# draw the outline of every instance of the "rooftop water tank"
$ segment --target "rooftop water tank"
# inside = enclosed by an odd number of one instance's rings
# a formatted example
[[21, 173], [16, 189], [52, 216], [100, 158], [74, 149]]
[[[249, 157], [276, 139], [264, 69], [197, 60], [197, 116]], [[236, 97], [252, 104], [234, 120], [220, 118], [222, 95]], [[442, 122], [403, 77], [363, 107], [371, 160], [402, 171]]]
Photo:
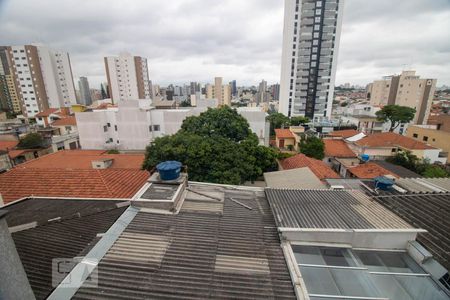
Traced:
[[384, 176], [379, 176], [375, 178], [374, 179], [376, 188], [383, 190], [389, 190], [394, 184], [394, 180], [386, 177]]
[[368, 154], [362, 154], [361, 156], [361, 160], [365, 162], [369, 161], [370, 157]]
[[176, 161], [166, 161], [158, 164], [156, 167], [159, 173], [161, 181], [162, 180], [173, 180], [177, 179], [180, 175], [180, 173], [182, 165], [180, 162]]

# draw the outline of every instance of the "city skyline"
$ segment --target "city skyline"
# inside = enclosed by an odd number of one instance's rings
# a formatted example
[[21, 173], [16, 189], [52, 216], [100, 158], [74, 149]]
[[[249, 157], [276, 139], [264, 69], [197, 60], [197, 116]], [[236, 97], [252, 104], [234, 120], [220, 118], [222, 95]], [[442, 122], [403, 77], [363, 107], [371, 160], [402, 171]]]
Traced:
[[[0, 17], [5, 29], [0, 34], [3, 44], [16, 45], [38, 42], [70, 54], [75, 78], [86, 75], [94, 88], [106, 79], [102, 58], [125, 51], [148, 58], [149, 76], [153, 83], [162, 85], [194, 81], [205, 82], [218, 75], [228, 81], [235, 79], [242, 85], [255, 85], [263, 78], [270, 84], [279, 82], [280, 71], [283, 17], [283, 1], [274, 0], [241, 2], [232, 0], [205, 10], [206, 5], [204, 1], [165, 3], [154, 1], [109, 4], [101, 1], [80, 6], [73, 1], [56, 2], [52, 0], [36, 3], [26, 3], [21, 0], [1, 2]], [[450, 76], [447, 71], [450, 63], [446, 58], [450, 52], [450, 46], [447, 41], [450, 11], [450, 3], [440, 0], [429, 3], [425, 1], [405, 1], [403, 5], [391, 7], [388, 1], [365, 3], [360, 0], [349, 0], [345, 3], [341, 41], [336, 80], [337, 85], [347, 82], [363, 85], [381, 76], [400, 72], [406, 69], [415, 69], [426, 77], [438, 78], [438, 86], [450, 84]], [[55, 11], [60, 10], [71, 10], [71, 19], [60, 19]]]

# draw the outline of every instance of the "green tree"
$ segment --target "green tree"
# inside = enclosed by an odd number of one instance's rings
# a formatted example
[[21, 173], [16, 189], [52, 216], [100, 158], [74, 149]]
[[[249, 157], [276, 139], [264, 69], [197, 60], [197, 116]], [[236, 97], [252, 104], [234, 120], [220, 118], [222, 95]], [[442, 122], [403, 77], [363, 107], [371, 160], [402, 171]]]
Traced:
[[418, 172], [417, 168], [420, 163], [420, 159], [409, 151], [402, 151], [400, 150], [393, 156], [386, 158], [386, 162], [387, 161], [394, 164], [402, 166], [412, 171], [417, 172]]
[[376, 112], [377, 120], [385, 122], [390, 121], [390, 127], [389, 131], [392, 132], [401, 124], [410, 122], [414, 118], [416, 110], [413, 108], [404, 106], [394, 105], [385, 105], [381, 110]]
[[276, 159], [278, 155], [277, 150], [258, 145], [258, 137], [252, 133], [246, 120], [241, 117], [235, 110], [226, 107], [211, 109], [197, 117], [186, 118], [182, 125], [182, 129], [176, 134], [155, 139], [147, 148], [143, 168], [150, 170], [154, 168], [159, 162], [167, 160], [177, 160], [187, 166], [190, 180], [229, 184], [239, 184], [249, 180], [254, 181], [266, 171], [276, 170], [277, 166]]
[[19, 141], [19, 143], [17, 147], [21, 149], [32, 149], [41, 148], [43, 145], [43, 139], [41, 135], [37, 133], [29, 133]]
[[308, 123], [310, 121], [309, 118], [301, 116], [296, 116], [298, 117], [291, 117], [290, 121], [290, 125], [293, 126], [298, 126], [302, 124]]
[[309, 137], [301, 140], [300, 145], [300, 152], [306, 155], [306, 156], [321, 160], [324, 158], [324, 149], [325, 147], [323, 142], [320, 138], [313, 136]]
[[189, 107], [193, 106], [191, 104], [191, 102], [189, 98], [185, 100], [180, 103], [180, 107]]
[[217, 136], [227, 138], [236, 142], [241, 141], [249, 137], [252, 133], [246, 119], [237, 113], [237, 111], [227, 106], [224, 106], [216, 109], [209, 108], [206, 112], [201, 113], [200, 116], [195, 116], [187, 117], [183, 122], [181, 129], [183, 131], [199, 135], [205, 137], [213, 137]]
[[157, 138], [147, 149], [146, 156], [143, 167], [150, 170], [156, 166], [159, 162], [167, 160], [177, 160], [187, 167], [190, 180], [228, 184], [239, 184], [249, 180], [256, 180], [263, 172], [272, 168], [276, 168], [276, 152], [266, 147], [255, 145], [254, 141], [246, 140], [241, 143], [234, 142], [227, 138], [217, 136], [213, 137], [207, 136], [206, 137], [182, 131], [174, 135]]
[[275, 129], [281, 128], [283, 127], [287, 127], [290, 125], [290, 121], [288, 117], [283, 114], [278, 112], [276, 112], [269, 114], [266, 118], [266, 122], [267, 120], [270, 124], [270, 135], [275, 135]]
[[435, 165], [427, 165], [421, 175], [427, 178], [442, 178], [449, 177], [449, 175], [446, 170], [439, 166]]

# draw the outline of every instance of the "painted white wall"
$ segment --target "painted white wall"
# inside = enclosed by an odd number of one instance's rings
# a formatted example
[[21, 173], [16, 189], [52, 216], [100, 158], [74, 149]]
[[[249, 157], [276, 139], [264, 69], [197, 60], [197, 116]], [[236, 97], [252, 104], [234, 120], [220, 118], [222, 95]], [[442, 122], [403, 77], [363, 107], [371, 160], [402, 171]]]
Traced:
[[[115, 148], [121, 150], [144, 150], [149, 143], [154, 139], [166, 135], [174, 134], [180, 130], [183, 120], [189, 116], [197, 116], [208, 109], [204, 107], [173, 109], [156, 109], [150, 106], [151, 100], [140, 99], [119, 102], [118, 107], [101, 110], [95, 110], [91, 112], [86, 112], [76, 113], [77, 125], [80, 138], [80, 144], [83, 149], [108, 149]], [[265, 120], [265, 112], [256, 109], [251, 110], [243, 108], [239, 113], [245, 117], [249, 122], [250, 127], [260, 138], [260, 144], [264, 145], [268, 143], [268, 130]], [[106, 125], [106, 131], [103, 129]]]

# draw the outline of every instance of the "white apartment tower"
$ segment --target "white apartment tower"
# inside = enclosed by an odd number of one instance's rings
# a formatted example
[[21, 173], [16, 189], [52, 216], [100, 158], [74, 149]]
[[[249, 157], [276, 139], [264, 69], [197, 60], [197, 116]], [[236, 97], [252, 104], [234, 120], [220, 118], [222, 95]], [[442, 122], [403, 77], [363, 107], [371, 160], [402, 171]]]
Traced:
[[332, 107], [339, 41], [341, 29], [344, 0], [285, 0], [284, 24], [279, 108], [280, 112], [288, 116], [305, 116], [311, 119], [315, 117], [330, 117]]
[[113, 56], [104, 58], [108, 84], [109, 94], [114, 103], [121, 101], [137, 99], [151, 99], [151, 93], [149, 81], [149, 76], [148, 72], [147, 59], [139, 56], [132, 56], [128, 53], [120, 53], [118, 57]]
[[26, 45], [22, 46], [14, 46], [8, 47], [8, 56], [11, 63], [18, 95], [22, 106], [22, 113], [28, 117], [34, 117], [35, 114], [48, 108], [70, 107], [72, 104], [76, 104], [76, 97], [70, 61], [68, 53], [53, 50], [43, 46]]

